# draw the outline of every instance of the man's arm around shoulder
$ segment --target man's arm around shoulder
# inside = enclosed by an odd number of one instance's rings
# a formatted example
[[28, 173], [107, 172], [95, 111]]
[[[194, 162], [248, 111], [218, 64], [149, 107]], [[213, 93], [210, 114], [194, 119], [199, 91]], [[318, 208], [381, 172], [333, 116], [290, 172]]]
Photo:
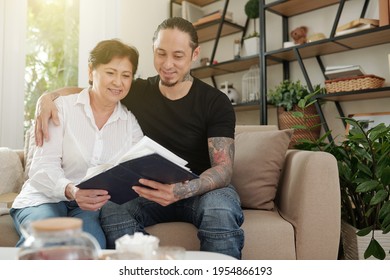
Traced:
[[54, 124], [59, 125], [58, 111], [53, 101], [60, 96], [65, 96], [71, 94], [78, 93], [83, 89], [76, 87], [66, 87], [42, 94], [38, 100], [36, 106], [35, 134], [36, 144], [38, 146], [42, 146], [44, 140], [49, 141], [48, 124], [50, 118], [52, 118]]

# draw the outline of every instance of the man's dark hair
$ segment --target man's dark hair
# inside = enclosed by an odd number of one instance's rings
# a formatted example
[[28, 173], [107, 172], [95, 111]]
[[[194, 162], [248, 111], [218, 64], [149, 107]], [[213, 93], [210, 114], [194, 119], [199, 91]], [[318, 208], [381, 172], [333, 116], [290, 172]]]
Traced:
[[196, 31], [192, 23], [180, 17], [173, 17], [165, 20], [158, 26], [154, 34], [153, 39], [153, 44], [157, 38], [158, 34], [161, 30], [172, 29], [177, 29], [188, 34], [190, 37], [190, 46], [193, 52], [198, 46], [198, 36]]

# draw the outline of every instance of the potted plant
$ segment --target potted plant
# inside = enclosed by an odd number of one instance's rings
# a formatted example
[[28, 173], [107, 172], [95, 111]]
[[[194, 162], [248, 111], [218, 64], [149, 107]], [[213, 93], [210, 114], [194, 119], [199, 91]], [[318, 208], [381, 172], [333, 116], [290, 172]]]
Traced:
[[[352, 127], [342, 144], [337, 144], [334, 140], [330, 142], [325, 141], [330, 131], [317, 140], [301, 139], [296, 148], [307, 150], [318, 150], [328, 152], [334, 155], [338, 163], [341, 196], [342, 228], [342, 237], [345, 259], [358, 259], [361, 251], [365, 259], [372, 257], [379, 259], [385, 259], [390, 247], [386, 251], [378, 240], [386, 238], [385, 244], [390, 244], [390, 196], [390, 126], [381, 123], [368, 130], [366, 128], [367, 121], [358, 121], [351, 118], [343, 118]], [[365, 239], [362, 249], [358, 247], [361, 239]], [[305, 117], [303, 115], [295, 115], [299, 118]], [[301, 107], [308, 105], [301, 102]], [[390, 254], [386, 257], [390, 259]]]
[[245, 8], [245, 13], [249, 19], [253, 20], [253, 28], [254, 32], [249, 35], [244, 37], [243, 40], [245, 55], [248, 56], [252, 55], [259, 54], [259, 33], [255, 30], [257, 30], [256, 25], [256, 19], [259, 18], [259, 0], [249, 0], [246, 4], [244, 10]]
[[[295, 130], [289, 146], [291, 149], [297, 144], [299, 139], [311, 139], [313, 141], [319, 137], [321, 128], [321, 122], [314, 104], [315, 101], [311, 101], [311, 97], [316, 94], [325, 93], [324, 88], [321, 88], [320, 85], [316, 85], [312, 94], [308, 89], [307, 86], [303, 85], [299, 80], [295, 82], [287, 80], [284, 80], [277, 86], [269, 91], [267, 95], [268, 103], [277, 107], [277, 113], [279, 129], [283, 129], [294, 128]], [[302, 104], [311, 103], [302, 107], [298, 106], [299, 102], [304, 102]], [[305, 117], [298, 118], [293, 115], [300, 114]]]

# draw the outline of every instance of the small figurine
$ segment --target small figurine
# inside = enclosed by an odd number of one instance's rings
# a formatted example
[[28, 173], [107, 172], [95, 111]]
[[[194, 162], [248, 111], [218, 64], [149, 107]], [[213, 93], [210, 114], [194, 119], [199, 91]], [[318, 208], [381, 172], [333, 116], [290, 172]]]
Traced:
[[290, 34], [292, 38], [293, 39], [295, 44], [298, 45], [303, 44], [307, 42], [307, 36], [308, 28], [305, 26], [301, 26], [292, 30]]

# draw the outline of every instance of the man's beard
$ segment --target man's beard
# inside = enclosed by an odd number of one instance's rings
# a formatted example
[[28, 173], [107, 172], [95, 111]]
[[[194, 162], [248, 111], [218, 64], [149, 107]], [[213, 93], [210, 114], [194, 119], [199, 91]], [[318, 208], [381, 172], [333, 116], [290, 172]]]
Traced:
[[[179, 82], [180, 81], [172, 82], [167, 82], [163, 80], [160, 78], [161, 85], [164, 86], [169, 87], [173, 87], [179, 83]], [[191, 81], [191, 82], [193, 81], [193, 77], [191, 76], [189, 72], [183, 77], [183, 78], [180, 82]]]
[[160, 80], [162, 86], [169, 87], [174, 87], [178, 82], [178, 81], [170, 83], [168, 82], [163, 81], [165, 80]]

